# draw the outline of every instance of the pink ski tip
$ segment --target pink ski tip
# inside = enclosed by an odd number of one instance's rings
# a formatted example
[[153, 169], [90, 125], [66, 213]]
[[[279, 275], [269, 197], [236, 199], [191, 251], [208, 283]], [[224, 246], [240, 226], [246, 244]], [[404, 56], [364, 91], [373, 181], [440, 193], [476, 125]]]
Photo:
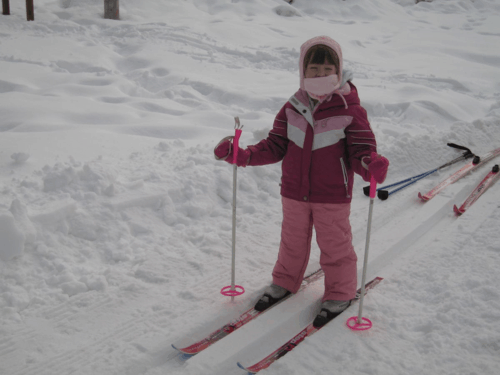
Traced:
[[422, 195], [419, 191], [418, 196], [419, 198], [424, 201], [428, 201], [428, 198], [424, 195]]
[[239, 362], [237, 362], [237, 366], [242, 369], [246, 371], [247, 371], [248, 374], [254, 374], [257, 372], [252, 371], [248, 368], [247, 368]]
[[359, 331], [368, 330], [373, 327], [372, 326], [372, 322], [367, 318], [363, 317], [362, 316], [361, 323], [358, 322], [358, 318], [357, 316], [353, 316], [347, 320], [346, 325], [352, 330]]
[[462, 212], [455, 204], [453, 208], [453, 209], [457, 216], [459, 216], [463, 214], [463, 210]]
[[183, 348], [179, 348], [172, 344], [171, 346], [176, 350], [180, 352], [186, 359], [191, 357], [198, 353], [199, 352], [195, 350], [191, 350], [191, 347]]

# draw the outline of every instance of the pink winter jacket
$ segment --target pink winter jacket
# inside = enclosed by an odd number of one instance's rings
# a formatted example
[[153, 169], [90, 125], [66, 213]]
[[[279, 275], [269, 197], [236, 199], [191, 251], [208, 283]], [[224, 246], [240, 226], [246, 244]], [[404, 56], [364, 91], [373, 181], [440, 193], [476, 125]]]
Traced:
[[274, 163], [282, 160], [282, 170], [281, 193], [284, 197], [300, 201], [308, 201], [314, 203], [350, 203], [353, 186], [353, 172], [360, 174], [365, 180], [369, 179], [368, 172], [361, 164], [361, 159], [376, 151], [376, 141], [367, 118], [366, 112], [360, 103], [356, 87], [349, 81], [350, 93], [344, 96], [345, 102], [340, 95], [334, 94], [331, 99], [316, 106], [311, 114], [308, 94], [301, 89], [284, 105], [275, 118], [274, 125], [267, 138], [255, 145], [247, 147], [251, 152], [249, 165], [254, 166]]
[[300, 89], [283, 107], [276, 116], [273, 127], [268, 137], [256, 145], [247, 147], [252, 152], [248, 165], [256, 166], [274, 163], [282, 160], [282, 171], [281, 192], [282, 196], [299, 201], [306, 201], [314, 203], [350, 203], [352, 194], [354, 172], [359, 173], [367, 182], [369, 178], [367, 170], [362, 166], [361, 159], [376, 151], [376, 141], [368, 120], [366, 112], [360, 103], [356, 87], [349, 81], [313, 107], [304, 85], [304, 58], [307, 52], [312, 46], [320, 44], [330, 47], [338, 54], [340, 66], [338, 74], [339, 82], [343, 82], [343, 67], [342, 52], [338, 43], [326, 36], [318, 36], [307, 41], [301, 46], [299, 63], [300, 79]]

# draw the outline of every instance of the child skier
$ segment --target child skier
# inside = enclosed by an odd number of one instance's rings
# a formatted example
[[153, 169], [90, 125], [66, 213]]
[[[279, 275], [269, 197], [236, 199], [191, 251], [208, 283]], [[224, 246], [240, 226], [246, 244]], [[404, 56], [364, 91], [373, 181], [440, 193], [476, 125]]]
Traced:
[[[360, 174], [365, 181], [369, 181], [372, 175], [379, 184], [385, 180], [389, 161], [376, 153], [376, 142], [365, 111], [361, 105], [356, 88], [350, 81], [352, 74], [343, 70], [342, 52], [337, 42], [326, 36], [311, 38], [301, 46], [299, 64], [300, 88], [279, 111], [267, 138], [252, 146], [238, 150], [237, 163], [239, 167], [264, 165], [282, 161], [281, 191], [283, 210], [282, 234], [278, 257], [272, 274], [273, 282], [255, 306], [255, 310], [262, 311], [299, 289], [309, 260], [313, 225], [320, 250], [320, 264], [325, 276], [325, 289], [320, 312], [314, 321], [316, 327], [322, 326], [346, 309], [356, 294], [357, 282], [357, 259], [353, 246], [349, 219], [354, 173]], [[232, 137], [225, 137], [214, 149], [216, 159], [233, 163]]]

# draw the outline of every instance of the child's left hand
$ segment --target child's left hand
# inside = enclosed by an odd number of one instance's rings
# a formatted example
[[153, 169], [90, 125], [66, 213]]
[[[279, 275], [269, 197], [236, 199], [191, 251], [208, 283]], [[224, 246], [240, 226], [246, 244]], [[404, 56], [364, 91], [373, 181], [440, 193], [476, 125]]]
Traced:
[[383, 156], [376, 153], [372, 152], [370, 156], [363, 158], [363, 162], [367, 167], [367, 169], [374, 178], [377, 183], [383, 183], [386, 177], [389, 165], [389, 160]]

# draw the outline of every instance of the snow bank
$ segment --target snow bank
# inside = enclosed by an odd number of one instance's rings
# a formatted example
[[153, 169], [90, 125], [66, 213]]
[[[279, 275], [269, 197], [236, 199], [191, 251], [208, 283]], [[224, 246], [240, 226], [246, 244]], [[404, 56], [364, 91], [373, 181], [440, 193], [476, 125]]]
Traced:
[[0, 260], [7, 261], [15, 257], [22, 255], [24, 247], [25, 237], [21, 230], [16, 225], [14, 217], [11, 213], [7, 212], [0, 212]]
[[[26, 22], [24, 3], [11, 2], [11, 16], [1, 16], [0, 85], [0, 328], [0, 374], [149, 374], [200, 373], [200, 367], [167, 360], [175, 355], [169, 344], [220, 318], [233, 316], [253, 303], [270, 281], [280, 239], [281, 209], [279, 189], [280, 165], [238, 169], [237, 242], [237, 280], [248, 292], [233, 304], [218, 291], [230, 283], [231, 255], [232, 167], [213, 158], [213, 145], [233, 132], [234, 116], [239, 116], [244, 126], [241, 144], [254, 144], [266, 136], [276, 113], [298, 87], [298, 47], [309, 37], [326, 33], [339, 41], [378, 140], [379, 152], [391, 160], [387, 183], [432, 169], [461, 154], [445, 145], [449, 142], [463, 144], [479, 155], [500, 145], [500, 90], [498, 45], [500, 8], [495, 0], [419, 2], [411, 0], [296, 0], [290, 5], [280, 0], [122, 1], [120, 21], [104, 20], [102, 1], [36, 1], [35, 22]], [[345, 374], [495, 373], [497, 365], [498, 296], [491, 284], [499, 264], [497, 183], [459, 220], [445, 210], [460, 191], [466, 192], [481, 178], [483, 170], [471, 175], [430, 203], [447, 202], [427, 209], [443, 215], [426, 228], [426, 239], [415, 239], [409, 226], [425, 212], [416, 196], [452, 172], [449, 168], [380, 203], [375, 208], [373, 260], [385, 282], [364, 303], [376, 327], [366, 335], [353, 335], [339, 321], [324, 329], [268, 370], [270, 374], [322, 373], [334, 368]], [[364, 183], [357, 177], [351, 214], [357, 256], [363, 255], [368, 203], [361, 190]], [[216, 350], [206, 353], [215, 372], [234, 373], [234, 363], [221, 363]], [[320, 267], [315, 243], [307, 273]]]

